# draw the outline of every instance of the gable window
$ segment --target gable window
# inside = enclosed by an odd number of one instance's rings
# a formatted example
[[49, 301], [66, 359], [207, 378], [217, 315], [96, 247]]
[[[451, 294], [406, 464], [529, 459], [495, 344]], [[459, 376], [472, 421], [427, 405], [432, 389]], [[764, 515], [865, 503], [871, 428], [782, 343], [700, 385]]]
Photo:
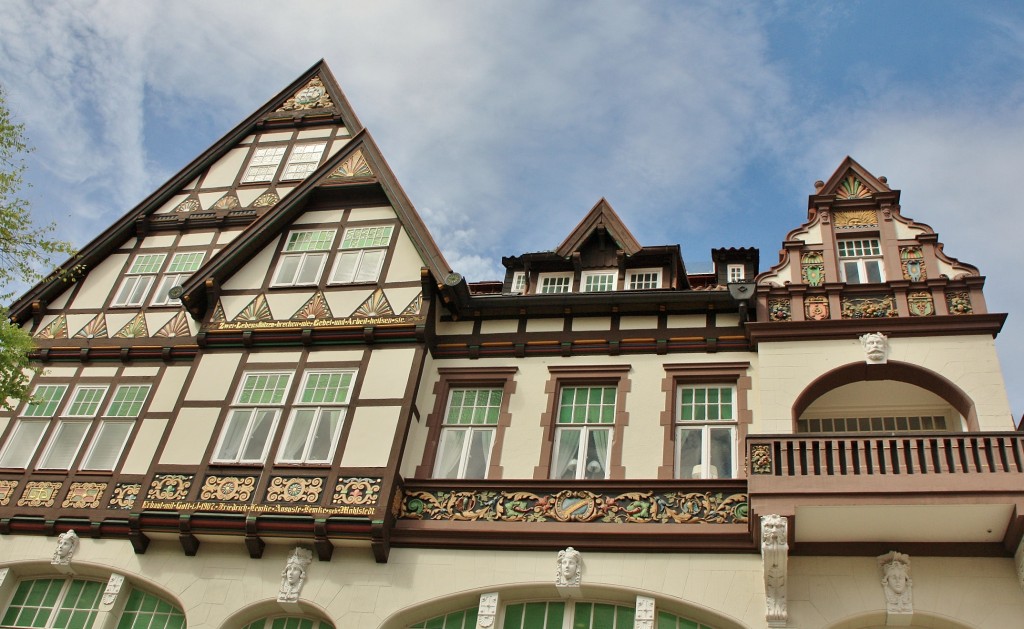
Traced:
[[573, 273], [543, 273], [539, 275], [539, 292], [543, 294], [562, 293], [567, 293], [571, 291], [572, 287], [573, 277]]
[[221, 463], [260, 463], [264, 461], [270, 444], [270, 440], [279, 417], [291, 382], [291, 373], [244, 373], [241, 385], [224, 426], [214, 452], [213, 461]]
[[176, 286], [181, 286], [202, 263], [206, 252], [190, 252], [176, 253], [171, 260], [159, 284], [151, 304], [156, 306], [171, 305], [180, 306], [180, 301], [169, 296], [170, 290]]
[[141, 254], [136, 256], [117, 292], [112, 304], [114, 306], [140, 306], [144, 301], [166, 256], [165, 254]]
[[735, 453], [736, 431], [735, 388], [731, 385], [679, 385], [677, 390], [676, 433], [676, 478], [731, 478], [735, 476]]
[[0, 622], [5, 627], [20, 627], [50, 629], [80, 628], [91, 627], [95, 619], [104, 587], [104, 583], [79, 579], [68, 579], [58, 578], [26, 580], [20, 582]]
[[526, 289], [526, 273], [521, 271], [517, 272], [514, 272], [512, 280], [510, 292], [514, 294], [523, 294]]
[[551, 478], [560, 479], [603, 479], [608, 477], [610, 449], [615, 420], [616, 402], [616, 388], [612, 386], [565, 386], [560, 392]]
[[332, 461], [346, 414], [355, 373], [351, 371], [313, 371], [307, 372], [286, 429], [282, 448], [278, 451], [277, 461], [283, 463], [305, 463], [326, 464]]
[[603, 271], [584, 271], [581, 276], [583, 292], [607, 292], [615, 290], [616, 282], [616, 273]]
[[875, 238], [865, 239], [846, 239], [837, 241], [839, 257], [844, 281], [851, 284], [874, 283], [880, 283], [885, 281], [882, 256], [879, 239]]
[[727, 282], [731, 283], [738, 282], [742, 282], [745, 278], [745, 269], [743, 264], [727, 264]]
[[627, 277], [626, 285], [628, 290], [641, 290], [656, 289], [661, 287], [660, 274], [660, 269], [639, 269], [629, 271]]
[[486, 478], [502, 400], [502, 388], [455, 388], [450, 391], [433, 474], [434, 478]]
[[375, 226], [371, 227], [350, 227], [346, 229], [331, 278], [331, 283], [357, 283], [377, 281], [390, 243], [393, 230], [393, 226]]
[[288, 159], [281, 177], [282, 180], [288, 180], [303, 179], [311, 173], [315, 172], [327, 143], [322, 143], [303, 144], [294, 146]]
[[268, 182], [272, 180], [284, 155], [286, 149], [285, 145], [255, 148], [248, 166], [241, 180], [243, 184], [247, 183]]
[[296, 230], [288, 234], [282, 254], [279, 260], [273, 282], [273, 286], [295, 286], [314, 285], [318, 283], [335, 237], [335, 230]]

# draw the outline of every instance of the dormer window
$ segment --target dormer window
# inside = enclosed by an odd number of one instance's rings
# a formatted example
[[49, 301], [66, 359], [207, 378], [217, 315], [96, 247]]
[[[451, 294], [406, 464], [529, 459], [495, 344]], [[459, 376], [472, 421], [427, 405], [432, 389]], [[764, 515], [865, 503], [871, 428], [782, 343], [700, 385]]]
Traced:
[[628, 272], [626, 286], [628, 290], [644, 290], [661, 288], [661, 274], [660, 269], [653, 268], [643, 269], [632, 270]]
[[885, 279], [879, 238], [865, 238], [863, 239], [846, 239], [837, 241], [841, 270], [844, 281], [851, 284], [882, 283]]
[[745, 269], [743, 264], [727, 264], [727, 279], [728, 283], [741, 282], [745, 279]]
[[607, 292], [615, 290], [616, 278], [616, 273], [613, 271], [584, 271], [581, 276], [582, 292]]
[[567, 293], [571, 292], [573, 277], [573, 273], [547, 273], [539, 275], [539, 293], [545, 294], [558, 293]]
[[510, 292], [514, 294], [523, 294], [526, 289], [526, 273], [520, 271], [513, 274]]

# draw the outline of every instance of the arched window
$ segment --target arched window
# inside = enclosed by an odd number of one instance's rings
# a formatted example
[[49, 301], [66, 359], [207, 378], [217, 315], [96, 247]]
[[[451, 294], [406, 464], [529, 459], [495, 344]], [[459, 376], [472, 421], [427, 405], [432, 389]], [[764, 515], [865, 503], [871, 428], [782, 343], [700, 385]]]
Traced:
[[431, 618], [415, 624], [411, 625], [409, 629], [475, 629], [477, 625], [478, 608], [474, 607]]
[[91, 626], [96, 615], [104, 586], [101, 582], [78, 579], [52, 578], [44, 579], [24, 580], [20, 582], [0, 624], [6, 627], [24, 627], [54, 629], [82, 628]]
[[[570, 626], [574, 629], [633, 629], [634, 623], [635, 607], [607, 603], [575, 601], [532, 601], [508, 603], [503, 607], [500, 629], [561, 629], [565, 626]], [[472, 629], [476, 627], [478, 608], [474, 607], [437, 616], [409, 625], [409, 629]], [[657, 629], [713, 629], [708, 626], [693, 620], [666, 612], [658, 611], [656, 625]], [[568, 618], [569, 624], [564, 624]]]
[[332, 625], [326, 622], [305, 617], [293, 616], [277, 616], [273, 617], [265, 617], [254, 621], [244, 626], [243, 629], [335, 629]]
[[132, 589], [119, 622], [116, 629], [184, 629], [186, 625], [184, 613], [181, 609], [156, 596], [140, 590]]

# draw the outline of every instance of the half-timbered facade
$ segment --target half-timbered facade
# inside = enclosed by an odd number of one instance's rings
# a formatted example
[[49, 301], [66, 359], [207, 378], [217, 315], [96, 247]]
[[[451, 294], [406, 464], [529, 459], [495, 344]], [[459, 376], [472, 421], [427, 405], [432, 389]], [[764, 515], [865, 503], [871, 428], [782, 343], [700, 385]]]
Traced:
[[1013, 627], [1024, 612], [1020, 542], [1024, 529], [1024, 449], [1013, 425], [993, 342], [1006, 316], [987, 312], [979, 270], [948, 255], [932, 228], [902, 216], [898, 192], [849, 158], [810, 197], [807, 222], [786, 235], [778, 263], [761, 273], [756, 248], [714, 249], [712, 273], [689, 273], [677, 244], [642, 245], [607, 201], [600, 200], [555, 250], [509, 255], [502, 280], [470, 283], [451, 269], [326, 66], [321, 61], [81, 250], [76, 282], [42, 282], [12, 305], [11, 314], [37, 341], [33, 399], [0, 416], [0, 625], [15, 627], [609, 628]]

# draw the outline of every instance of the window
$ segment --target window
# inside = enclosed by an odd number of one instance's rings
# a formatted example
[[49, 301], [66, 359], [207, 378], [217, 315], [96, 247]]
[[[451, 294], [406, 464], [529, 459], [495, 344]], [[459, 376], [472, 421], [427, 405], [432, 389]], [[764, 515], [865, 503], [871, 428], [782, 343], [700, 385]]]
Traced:
[[515, 272], [513, 275], [510, 293], [517, 294], [523, 294], [526, 289], [526, 272]]
[[356, 283], [377, 281], [391, 238], [393, 226], [376, 226], [374, 227], [350, 227], [346, 229], [339, 254], [331, 278], [331, 283]]
[[56, 385], [40, 385], [36, 387], [32, 395], [32, 401], [25, 408], [22, 413], [22, 417], [51, 417], [53, 416], [67, 389], [67, 385], [61, 384]]
[[850, 239], [837, 241], [840, 261], [844, 279], [848, 283], [854, 284], [867, 283], [880, 283], [885, 281], [879, 239], [875, 238], [867, 239]]
[[346, 413], [355, 372], [349, 371], [314, 371], [307, 373], [287, 426], [283, 445], [278, 453], [277, 461], [284, 463], [328, 463], [332, 461]]
[[5, 627], [19, 627], [65, 629], [91, 627], [96, 616], [104, 585], [98, 582], [79, 579], [34, 579], [20, 582], [0, 624]]
[[743, 264], [727, 264], [727, 282], [731, 283], [736, 282], [742, 282], [745, 278], [745, 269]]
[[565, 386], [560, 392], [551, 477], [557, 479], [607, 479], [611, 442], [615, 420], [616, 402], [616, 388], [612, 386]]
[[240, 183], [246, 183], [267, 182], [272, 180], [287, 148], [283, 145], [260, 148], [256, 148]]
[[584, 271], [581, 276], [583, 292], [606, 292], [615, 290], [616, 282], [616, 272], [594, 271]]
[[241, 386], [215, 449], [213, 461], [223, 463], [259, 463], [264, 462], [271, 438], [291, 383], [291, 373], [245, 373], [243, 377]]
[[433, 476], [437, 478], [486, 478], [502, 401], [502, 388], [457, 388], [450, 391]]
[[314, 285], [318, 283], [335, 237], [335, 230], [302, 230], [289, 232], [273, 281], [273, 286], [291, 286]]
[[296, 145], [292, 150], [286, 163], [281, 179], [286, 180], [303, 179], [316, 169], [327, 143], [320, 143]]
[[334, 629], [332, 625], [326, 622], [297, 616], [278, 616], [276, 617], [266, 617], [252, 622], [244, 626], [243, 629]]
[[[478, 607], [473, 607], [468, 609], [452, 612], [447, 614], [432, 618], [410, 625], [408, 629], [476, 629], [478, 625], [477, 621], [478, 615]], [[560, 623], [558, 628], [561, 629]]]
[[[116, 389], [112, 400], [108, 406], [104, 418], [100, 423], [87, 450], [81, 468], [89, 470], [114, 470], [134, 425], [133, 419], [138, 417], [151, 389], [151, 385], [144, 385], [121, 385]], [[106, 418], [131, 418], [129, 419], [108, 419]]]
[[656, 289], [661, 287], [660, 276], [660, 269], [639, 269], [628, 272], [626, 285], [628, 290], [641, 290]]
[[539, 276], [540, 290], [539, 292], [543, 294], [556, 293], [567, 293], [571, 291], [573, 278], [573, 273], [546, 273]]
[[799, 418], [798, 423], [798, 433], [861, 433], [884, 432], [895, 433], [945, 431], [949, 430], [946, 417], [942, 415], [911, 415], [897, 416], [848, 417], [820, 418]]
[[676, 478], [731, 478], [735, 476], [736, 411], [735, 406], [736, 393], [733, 385], [684, 385], [677, 387], [676, 432]]
[[62, 415], [72, 417], [91, 417], [95, 416], [103, 399], [107, 390], [107, 386], [78, 386], [75, 391], [69, 404]]
[[19, 420], [15, 426], [3, 450], [0, 454], [0, 468], [25, 468], [33, 456], [46, 429], [49, 424], [49, 420]]
[[180, 300], [169, 297], [169, 291], [176, 286], [181, 286], [193, 272], [197, 270], [204, 260], [205, 252], [191, 252], [175, 253], [159, 284], [151, 304], [159, 306], [168, 305], [180, 305]]
[[165, 254], [142, 254], [136, 256], [118, 290], [112, 304], [114, 306], [140, 306], [144, 301], [166, 256]]
[[[78, 386], [63, 413], [63, 417], [58, 423], [49, 440], [37, 465], [41, 469], [69, 469], [79, 451], [87, 433], [92, 425], [91, 419], [97, 414], [101, 403], [107, 391], [107, 386]], [[83, 418], [81, 419], [64, 419], [66, 418]]]
[[184, 613], [181, 609], [158, 597], [136, 589], [132, 589], [116, 629], [185, 629], [186, 625]]

